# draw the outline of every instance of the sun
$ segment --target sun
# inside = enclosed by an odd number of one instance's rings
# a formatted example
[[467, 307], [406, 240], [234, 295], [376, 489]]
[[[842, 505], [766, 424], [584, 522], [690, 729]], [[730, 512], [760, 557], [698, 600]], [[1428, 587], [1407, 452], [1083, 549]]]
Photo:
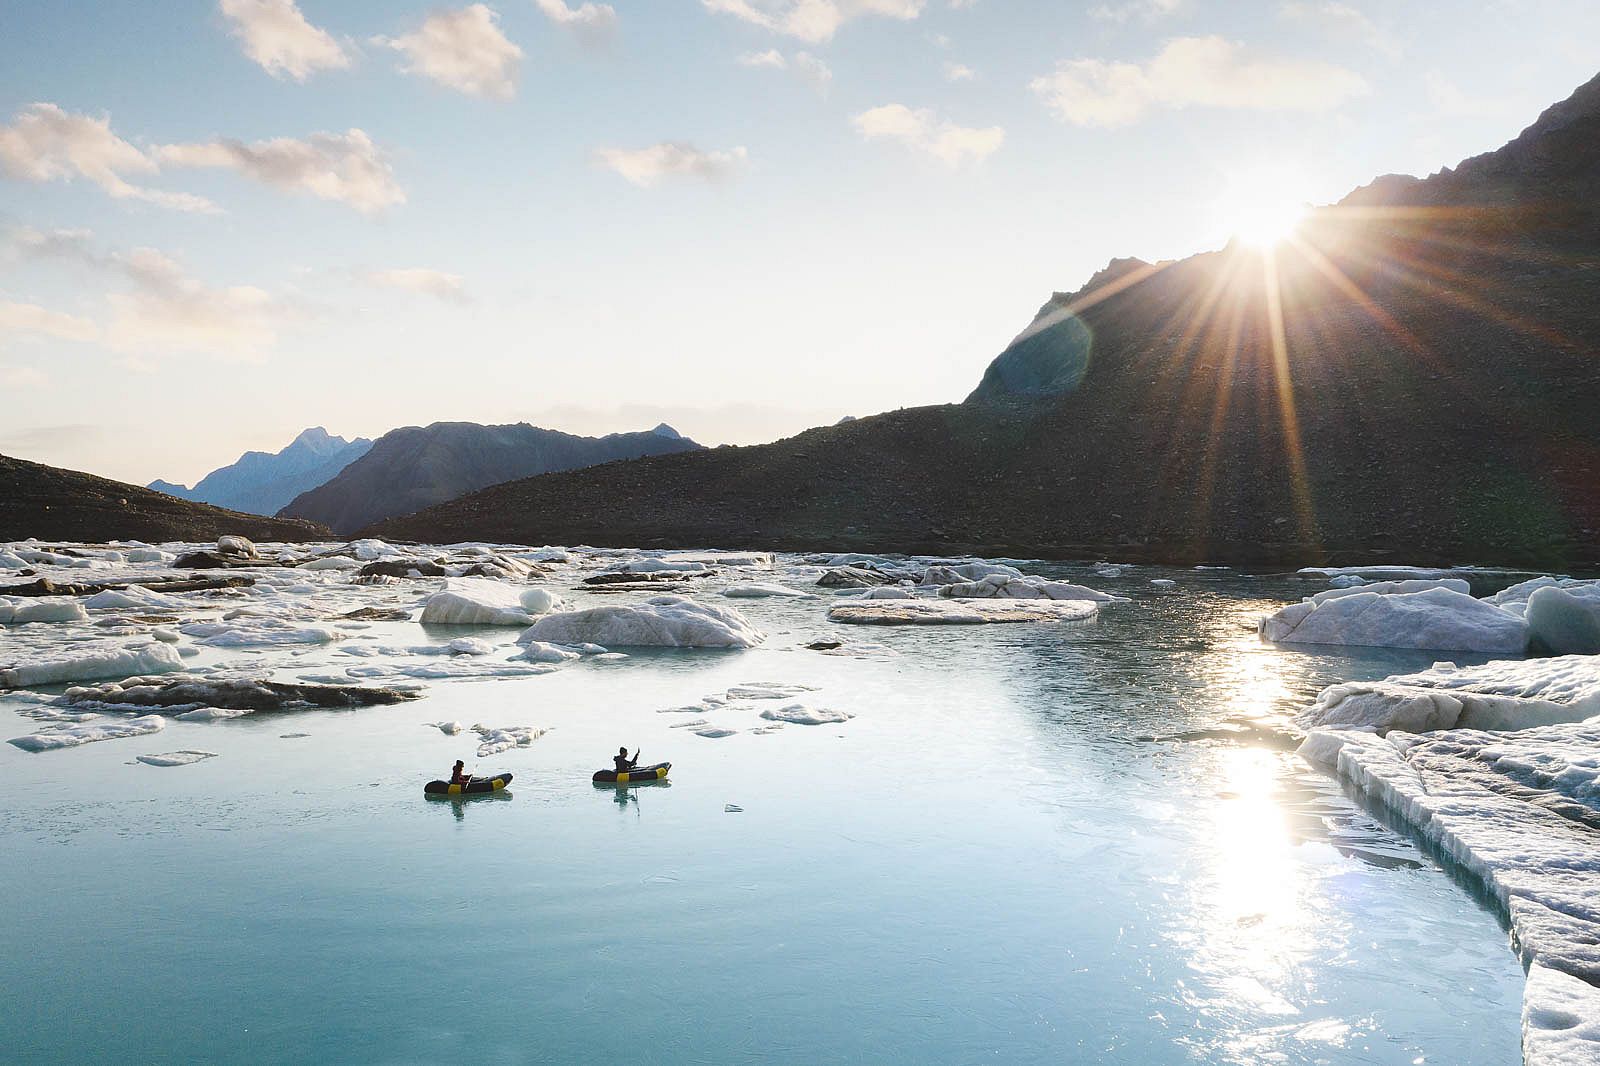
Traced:
[[1307, 201], [1301, 192], [1305, 186], [1296, 173], [1280, 167], [1262, 167], [1229, 174], [1223, 193], [1215, 206], [1218, 221], [1230, 240], [1236, 240], [1248, 246], [1263, 249], [1271, 248], [1292, 236], [1308, 212]]

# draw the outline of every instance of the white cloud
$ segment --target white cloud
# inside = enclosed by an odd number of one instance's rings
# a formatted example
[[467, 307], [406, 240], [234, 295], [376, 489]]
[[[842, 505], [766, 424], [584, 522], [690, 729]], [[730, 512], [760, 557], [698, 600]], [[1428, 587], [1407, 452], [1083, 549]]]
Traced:
[[1327, 111], [1370, 90], [1365, 80], [1357, 73], [1326, 62], [1264, 57], [1220, 36], [1178, 38], [1168, 42], [1158, 55], [1144, 65], [1088, 59], [1063, 62], [1053, 74], [1035, 79], [1029, 85], [1063, 121], [1086, 126], [1117, 126], [1133, 122], [1155, 107], [1183, 108], [1191, 106], [1272, 111]]
[[929, 109], [913, 109], [900, 104], [891, 104], [871, 109], [855, 116], [852, 120], [857, 129], [868, 139], [891, 139], [931, 155], [952, 166], [968, 161], [981, 161], [998, 149], [1003, 142], [1005, 134], [1002, 127], [974, 128], [962, 127], [940, 119]]
[[269, 73], [277, 77], [286, 76], [302, 82], [313, 72], [323, 69], [341, 69], [349, 66], [350, 58], [343, 47], [330, 34], [308, 22], [294, 0], [219, 0], [218, 9], [231, 22], [230, 34], [239, 40], [246, 55]]
[[423, 75], [443, 85], [471, 95], [503, 99], [514, 97], [522, 50], [502, 33], [497, 23], [497, 14], [484, 4], [474, 4], [458, 11], [439, 11], [429, 15], [417, 32], [396, 38], [374, 38], [375, 42], [400, 52], [406, 56], [405, 72]]
[[[85, 266], [112, 279], [120, 287], [106, 295], [111, 318], [103, 331], [91, 321], [45, 312], [42, 318], [36, 310], [19, 312], [21, 323], [41, 332], [52, 326], [54, 335], [82, 341], [102, 337], [109, 346], [131, 357], [122, 364], [131, 367], [140, 362], [134, 353], [157, 355], [179, 352], [193, 352], [239, 360], [258, 360], [275, 343], [279, 328], [297, 315], [295, 308], [262, 289], [251, 286], [213, 286], [186, 275], [179, 263], [150, 247], [102, 254], [93, 247], [91, 234], [83, 230], [40, 231], [24, 228], [13, 233], [12, 246], [29, 257], [62, 259]], [[0, 304], [0, 333], [6, 332], [6, 314]]]
[[775, 48], [763, 52], [743, 54], [738, 59], [739, 64], [747, 67], [789, 70], [825, 96], [831, 84], [833, 72], [825, 61], [810, 52], [802, 51], [795, 53], [791, 60]]
[[0, 364], [0, 388], [11, 390], [42, 387], [48, 380], [45, 375], [36, 369], [30, 367]]
[[405, 290], [432, 296], [445, 302], [465, 304], [471, 301], [465, 290], [463, 278], [459, 275], [426, 268], [395, 268], [368, 272], [362, 276], [367, 283], [378, 286]]
[[614, 8], [608, 4], [585, 1], [575, 8], [569, 7], [566, 0], [534, 0], [535, 6], [550, 20], [572, 33], [585, 44], [596, 45], [607, 43], [617, 30], [618, 18]]
[[230, 169], [275, 188], [306, 193], [321, 199], [341, 202], [368, 214], [405, 201], [405, 194], [396, 181], [386, 157], [363, 130], [353, 128], [344, 134], [316, 133], [303, 140], [280, 138], [247, 144], [230, 138], [201, 143], [161, 146], [155, 152], [163, 163], [175, 166]]
[[768, 67], [776, 69], [787, 69], [788, 64], [786, 57], [776, 49], [770, 49], [763, 52], [755, 53], [748, 53], [740, 56], [737, 61], [740, 65], [748, 67]]
[[0, 341], [18, 334], [32, 334], [66, 340], [86, 342], [95, 340], [99, 335], [99, 328], [90, 320], [25, 303], [0, 301]]
[[1113, 4], [1101, 4], [1089, 9], [1089, 15], [1098, 20], [1122, 24], [1135, 19], [1148, 23], [1157, 21], [1180, 10], [1185, 6], [1186, 0], [1125, 0], [1125, 2]]
[[1402, 50], [1397, 40], [1357, 8], [1337, 0], [1287, 0], [1280, 9], [1281, 16], [1312, 26], [1326, 35], [1342, 37], [1358, 41], [1391, 58], [1399, 58]]
[[970, 81], [976, 79], [976, 71], [966, 65], [953, 62], [945, 62], [943, 69], [946, 80], [952, 82]]
[[0, 125], [0, 172], [20, 180], [43, 182], [85, 177], [115, 199], [131, 199], [185, 211], [213, 212], [218, 209], [206, 199], [186, 193], [168, 192], [131, 184], [124, 175], [149, 175], [159, 171], [159, 163], [147, 153], [112, 132], [109, 118], [70, 113], [51, 103], [33, 103], [16, 114], [10, 125]]
[[177, 263], [154, 249], [140, 248], [113, 258], [135, 284], [128, 290], [107, 295], [113, 316], [106, 330], [107, 341], [117, 350], [156, 354], [191, 352], [247, 361], [259, 361], [276, 341], [278, 327], [289, 309], [265, 290], [251, 286], [214, 287], [185, 275]]
[[726, 151], [702, 151], [691, 145], [679, 142], [664, 142], [645, 148], [634, 150], [610, 148], [595, 152], [597, 162], [639, 187], [650, 187], [667, 176], [684, 176], [717, 181], [732, 175], [742, 168], [747, 158], [747, 150], [742, 146]]
[[812, 43], [827, 42], [844, 22], [861, 16], [874, 15], [906, 20], [918, 18], [926, 5], [926, 0], [701, 0], [707, 11], [732, 15], [747, 22]]

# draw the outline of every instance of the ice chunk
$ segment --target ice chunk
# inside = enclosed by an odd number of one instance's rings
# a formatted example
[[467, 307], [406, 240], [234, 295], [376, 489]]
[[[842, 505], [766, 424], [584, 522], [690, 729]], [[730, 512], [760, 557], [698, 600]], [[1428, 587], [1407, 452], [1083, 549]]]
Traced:
[[771, 569], [774, 564], [774, 558], [771, 552], [678, 552], [661, 557], [661, 561], [671, 564], [699, 564], [709, 567], [722, 567], [756, 569]]
[[928, 567], [918, 583], [925, 586], [940, 586], [981, 580], [992, 577], [1019, 578], [1023, 576], [1021, 571], [1013, 566], [980, 561], [957, 564], [938, 564]]
[[1329, 583], [1332, 588], [1349, 588], [1363, 585], [1367, 583], [1367, 579], [1355, 574], [1341, 574], [1331, 578]]
[[1357, 589], [1331, 590], [1307, 601], [1290, 605], [1260, 621], [1260, 634], [1268, 642], [1450, 650], [1521, 654], [1527, 646], [1527, 626], [1524, 620], [1496, 606], [1448, 588], [1432, 588], [1421, 592], [1386, 594]]
[[360, 561], [352, 557], [340, 555], [330, 555], [310, 559], [300, 563], [298, 568], [302, 570], [315, 571], [331, 570], [348, 571], [361, 570], [364, 564]]
[[978, 580], [943, 586], [938, 591], [939, 597], [959, 599], [1039, 599], [1088, 601], [1097, 603], [1116, 602], [1125, 599], [1072, 583], [1046, 581], [1035, 577], [1011, 577], [1004, 575], [992, 575]]
[[820, 577], [816, 583], [819, 587], [863, 589], [877, 586], [898, 584], [900, 579], [893, 575], [874, 569], [852, 566], [840, 566], [829, 570]]
[[781, 699], [792, 698], [815, 690], [814, 686], [772, 682], [754, 682], [734, 686], [721, 696], [723, 701]]
[[866, 589], [860, 593], [858, 598], [864, 600], [901, 600], [918, 598], [914, 589], [902, 586], [881, 586]]
[[1098, 611], [1098, 603], [1078, 600], [967, 600], [902, 600], [843, 603], [830, 607], [828, 620], [841, 623], [886, 625], [1017, 623], [1050, 621], [1076, 621], [1094, 617]]
[[576, 660], [581, 657], [580, 653], [554, 644], [531, 639], [517, 658], [540, 663], [561, 663]]
[[1154, 578], [1149, 581], [1150, 585], [1156, 588], [1164, 590], [1170, 590], [1176, 587], [1176, 581], [1172, 579], [1160, 578]]
[[255, 712], [247, 709], [233, 708], [203, 707], [172, 715], [175, 720], [184, 721], [216, 721], [227, 720], [247, 716]]
[[426, 601], [419, 621], [425, 625], [529, 625], [537, 615], [546, 613], [559, 605], [561, 599], [542, 589], [521, 587], [483, 578], [447, 578], [443, 590], [434, 594]]
[[702, 573], [710, 568], [705, 562], [692, 559], [671, 560], [660, 558], [642, 558], [621, 563], [612, 568], [613, 573], [645, 574], [652, 573]]
[[155, 563], [161, 565], [170, 565], [176, 558], [176, 554], [147, 546], [131, 548], [124, 553], [128, 563]]
[[712, 726], [701, 729], [695, 731], [696, 735], [712, 739], [719, 739], [735, 735], [737, 731], [725, 728]]
[[27, 623], [54, 623], [87, 621], [87, 615], [83, 607], [74, 599], [66, 597], [40, 597], [34, 598], [0, 599], [0, 625], [21, 625]]
[[649, 646], [750, 648], [765, 638], [734, 608], [707, 605], [679, 596], [657, 596], [637, 605], [614, 605], [550, 615], [537, 622], [519, 638], [519, 642], [539, 640], [557, 644], [597, 643], [607, 647]]
[[232, 535], [225, 535], [218, 538], [216, 546], [218, 554], [254, 558], [258, 558], [258, 551], [256, 545], [248, 539], [242, 536]]
[[761, 718], [776, 722], [805, 725], [816, 725], [842, 723], [854, 717], [849, 713], [824, 708], [812, 707], [802, 703], [796, 703], [777, 708], [767, 708], [760, 712]]
[[291, 623], [271, 618], [242, 618], [233, 622], [207, 623], [195, 623], [178, 627], [181, 633], [196, 639], [199, 644], [216, 647], [264, 647], [288, 645], [323, 644], [345, 639], [346, 634], [330, 626], [297, 626]]
[[174, 672], [182, 669], [180, 654], [168, 644], [155, 642], [130, 646], [107, 644], [76, 645], [50, 658], [31, 661], [0, 671], [0, 688], [56, 684], [85, 680]]
[[806, 597], [811, 594], [779, 584], [765, 583], [753, 583], [730, 586], [722, 591], [722, 595], [732, 598]]
[[526, 747], [531, 745], [533, 741], [544, 734], [546, 730], [526, 726], [498, 728], [475, 724], [470, 728], [480, 736], [480, 744], [477, 750], [477, 757], [482, 758], [509, 750], [515, 747]]
[[1524, 1063], [1528, 1066], [1589, 1066], [1600, 1061], [1600, 988], [1589, 982], [1537, 962], [1529, 967], [1524, 994], [1522, 1021]]
[[140, 585], [129, 585], [120, 589], [108, 589], [88, 597], [83, 602], [83, 606], [90, 610], [113, 609], [129, 609], [176, 610], [185, 606], [184, 602], [172, 597], [156, 593]]
[[458, 721], [423, 723], [429, 727], [438, 728], [443, 734], [452, 736], [458, 735], [466, 728]]
[[161, 730], [165, 725], [165, 719], [157, 714], [114, 721], [98, 720], [92, 723], [55, 725], [34, 734], [11, 739], [9, 743], [21, 749], [35, 753], [74, 747], [89, 743], [147, 735]]
[[[1581, 596], [1570, 590], [1554, 586], [1535, 588], [1526, 602], [1525, 618], [1528, 625], [1530, 646], [1536, 652], [1555, 655], [1600, 653], [1600, 595]], [[1600, 593], [1600, 582], [1589, 585]]]
[[217, 753], [199, 750], [186, 749], [173, 752], [135, 756], [138, 762], [157, 767], [171, 767], [189, 765], [211, 758], [216, 757]]
[[1437, 588], [1444, 588], [1465, 595], [1471, 594], [1471, 586], [1467, 580], [1456, 578], [1414, 579], [1365, 582], [1358, 586], [1334, 587], [1306, 598], [1313, 603], [1321, 603], [1355, 594], [1378, 594], [1382, 595], [1405, 594], [1428, 591]]
[[1600, 656], [1566, 656], [1522, 661], [1498, 661], [1461, 669], [1444, 662], [1426, 671], [1369, 682], [1343, 683], [1325, 688], [1313, 705], [1296, 718], [1304, 729], [1329, 728], [1416, 732], [1460, 727], [1487, 730], [1511, 730], [1558, 723], [1580, 721], [1600, 716]]

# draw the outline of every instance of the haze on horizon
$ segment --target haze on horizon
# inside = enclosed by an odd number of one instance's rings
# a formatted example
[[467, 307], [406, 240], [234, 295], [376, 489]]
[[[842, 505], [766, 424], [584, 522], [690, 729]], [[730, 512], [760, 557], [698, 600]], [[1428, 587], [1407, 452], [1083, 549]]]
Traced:
[[1593, 73], [1600, 7], [1572, 0], [1454, 5], [1296, 0], [1122, 0], [1066, 5], [980, 0], [498, 0], [491, 4], [230, 0], [111, 6], [72, 1], [8, 11], [0, 52], [0, 395], [9, 399], [0, 452], [140, 483], [159, 477], [190, 482], [249, 448], [275, 451], [311, 424], [351, 438], [436, 420], [521, 421], [584, 434], [647, 428], [663, 420], [704, 443], [756, 443], [851, 415], [961, 399], [1052, 290], [1075, 288], [1115, 255], [1168, 259], [1219, 246], [1240, 223], [1238, 204], [1265, 186], [1289, 201], [1330, 202], [1382, 172], [1426, 173], [1502, 144]]

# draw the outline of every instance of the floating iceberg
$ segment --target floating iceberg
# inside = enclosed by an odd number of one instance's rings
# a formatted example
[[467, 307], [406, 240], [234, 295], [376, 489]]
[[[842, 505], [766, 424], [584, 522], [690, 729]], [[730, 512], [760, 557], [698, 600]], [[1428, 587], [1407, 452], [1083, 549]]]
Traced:
[[937, 600], [897, 600], [841, 603], [829, 608], [828, 617], [831, 622], [881, 625], [1018, 623], [1048, 621], [1074, 621], [1092, 618], [1098, 611], [1098, 603], [1079, 600], [978, 600], [966, 601], [941, 599]]
[[1382, 593], [1367, 587], [1330, 590], [1308, 600], [1292, 604], [1261, 620], [1259, 628], [1262, 638], [1275, 643], [1339, 645], [1520, 654], [1527, 648], [1528, 630], [1526, 621], [1494, 605], [1445, 586], [1413, 592]]
[[530, 640], [520, 654], [515, 657], [532, 662], [557, 664], [576, 660], [582, 657], [580, 652], [542, 641]]
[[36, 753], [80, 746], [89, 743], [147, 735], [165, 728], [165, 719], [158, 715], [112, 721], [99, 721], [83, 724], [65, 724], [52, 726], [33, 734], [11, 739], [9, 743], [24, 750]]
[[443, 589], [427, 599], [419, 620], [423, 625], [528, 625], [538, 616], [549, 612], [561, 604], [560, 598], [544, 589], [519, 587], [484, 578], [448, 578]]
[[217, 753], [200, 750], [185, 749], [173, 752], [135, 756], [138, 762], [157, 767], [173, 767], [192, 764], [216, 757]]
[[802, 703], [795, 703], [778, 708], [768, 708], [760, 712], [760, 717], [770, 721], [793, 724], [814, 725], [844, 723], [854, 716], [848, 713], [825, 708], [811, 707]]
[[765, 583], [753, 583], [730, 586], [722, 591], [722, 595], [733, 598], [807, 597], [809, 593], [779, 584]]
[[0, 671], [0, 688], [58, 684], [77, 681], [175, 672], [183, 669], [181, 657], [170, 644], [155, 642], [131, 646], [100, 644], [78, 645], [51, 658], [28, 662]]
[[1010, 565], [975, 561], [961, 564], [936, 564], [927, 568], [918, 584], [925, 586], [939, 586], [978, 581], [993, 577], [1010, 578], [1020, 578], [1024, 576], [1021, 571]]
[[36, 622], [45, 623], [80, 622], [88, 619], [83, 606], [73, 599], [60, 597], [41, 597], [30, 599], [0, 599], [0, 625], [19, 625]]
[[1580, 655], [1520, 661], [1496, 661], [1463, 669], [1446, 662], [1414, 674], [1389, 677], [1381, 681], [1340, 683], [1324, 689], [1313, 705], [1295, 718], [1303, 730], [1362, 730], [1384, 733], [1393, 730], [1416, 733], [1445, 729], [1515, 730], [1544, 725], [1580, 721], [1600, 716], [1600, 657]]
[[564, 645], [591, 643], [611, 647], [636, 646], [750, 648], [764, 640], [764, 635], [735, 609], [702, 604], [680, 596], [657, 596], [637, 605], [605, 606], [550, 615], [537, 622], [520, 637], [518, 642], [539, 641]]
[[82, 606], [89, 610], [116, 609], [122, 610], [137, 609], [170, 611], [186, 607], [184, 601], [154, 592], [147, 588], [136, 584], [117, 589], [107, 589], [82, 600]]
[[498, 728], [475, 724], [470, 728], [480, 737], [480, 744], [477, 750], [477, 757], [482, 758], [507, 751], [512, 748], [530, 746], [534, 740], [543, 735], [546, 730], [529, 727], [512, 727]]
[[1559, 655], [1600, 653], [1600, 582], [1587, 582], [1574, 587], [1547, 586], [1534, 589], [1527, 600], [1524, 616], [1529, 628], [1530, 647], [1538, 653]]
[[1047, 581], [1036, 577], [1019, 577], [997, 574], [976, 580], [946, 585], [939, 588], [938, 595], [943, 598], [964, 599], [1038, 599], [1087, 601], [1101, 603], [1121, 601], [1125, 599], [1072, 583]]

